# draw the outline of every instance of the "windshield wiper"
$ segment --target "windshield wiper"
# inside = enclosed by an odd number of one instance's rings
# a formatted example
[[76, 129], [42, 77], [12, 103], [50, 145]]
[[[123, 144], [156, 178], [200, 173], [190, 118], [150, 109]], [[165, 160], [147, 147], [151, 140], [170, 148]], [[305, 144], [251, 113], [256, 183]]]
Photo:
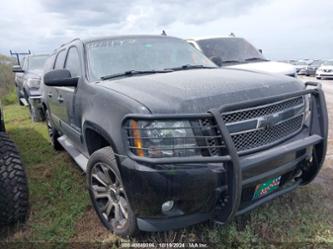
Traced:
[[165, 68], [165, 70], [170, 70], [175, 71], [180, 70], [197, 69], [207, 69], [205, 68], [209, 69], [216, 68], [218, 67], [212, 66], [196, 65], [186, 64], [181, 66], [169, 68]]
[[131, 70], [120, 73], [115, 74], [107, 75], [100, 77], [101, 80], [106, 80], [119, 77], [130, 76], [144, 74], [149, 74], [162, 73], [166, 73], [174, 71], [172, 70], [162, 69], [164, 70]]
[[235, 60], [223, 60], [222, 63], [241, 63], [241, 61]]
[[258, 57], [251, 57], [253, 58], [248, 58], [244, 60], [246, 61], [266, 61], [268, 60]]

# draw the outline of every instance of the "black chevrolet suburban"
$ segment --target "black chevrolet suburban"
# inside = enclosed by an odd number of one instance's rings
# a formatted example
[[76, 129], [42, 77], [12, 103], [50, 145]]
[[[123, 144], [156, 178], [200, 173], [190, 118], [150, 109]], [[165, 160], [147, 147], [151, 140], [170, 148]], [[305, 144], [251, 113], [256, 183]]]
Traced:
[[46, 62], [43, 89], [43, 101], [50, 138], [55, 149], [65, 148], [87, 175], [87, 183], [93, 205], [102, 223], [116, 234], [129, 236], [138, 230], [149, 231], [160, 231], [180, 228], [208, 220], [213, 220], [221, 224], [297, 187], [309, 183], [317, 174], [323, 163], [326, 151], [328, 123], [325, 99], [319, 84], [311, 82], [304, 83], [294, 78], [234, 69], [219, 69], [196, 49], [181, 39], [163, 36], [118, 36], [86, 40], [76, 39], [56, 49]]

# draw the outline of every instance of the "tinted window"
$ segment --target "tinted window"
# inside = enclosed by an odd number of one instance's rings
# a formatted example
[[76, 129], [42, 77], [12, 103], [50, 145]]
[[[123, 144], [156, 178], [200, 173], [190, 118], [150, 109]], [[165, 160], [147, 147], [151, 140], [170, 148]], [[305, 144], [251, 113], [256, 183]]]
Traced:
[[65, 50], [63, 50], [59, 52], [57, 56], [55, 64], [54, 69], [63, 69], [65, 57], [66, 55]]
[[81, 76], [80, 58], [79, 55], [78, 51], [76, 47], [71, 47], [68, 52], [65, 68], [69, 70], [71, 72], [71, 76], [73, 77], [77, 77]]
[[86, 46], [87, 50], [90, 78], [94, 80], [100, 79], [103, 76], [117, 74], [132, 70], [161, 70], [167, 68], [177, 67], [188, 64], [195, 65], [202, 65], [212, 67], [216, 66], [212, 62], [196, 49], [195, 49], [184, 40], [165, 37], [135, 37], [131, 38], [117, 38], [106, 40], [100, 40], [88, 43]]
[[260, 60], [264, 60], [264, 57], [262, 55], [257, 49], [244, 39], [240, 38], [215, 38], [211, 39], [200, 40], [197, 42], [204, 53], [207, 57], [211, 57], [216, 56], [221, 58], [222, 62], [243, 62], [257, 59]]

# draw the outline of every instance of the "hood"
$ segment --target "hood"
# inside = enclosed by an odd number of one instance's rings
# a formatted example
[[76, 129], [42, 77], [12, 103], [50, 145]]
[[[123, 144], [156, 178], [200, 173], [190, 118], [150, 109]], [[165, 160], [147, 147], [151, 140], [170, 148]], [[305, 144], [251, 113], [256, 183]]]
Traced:
[[25, 73], [25, 77], [28, 78], [42, 78], [43, 72], [43, 70], [35, 69], [37, 70], [30, 70]]
[[287, 63], [271, 61], [264, 61], [260, 62], [255, 62], [240, 64], [229, 66], [226, 67], [231, 68], [243, 69], [248, 70], [261, 72], [272, 73], [288, 75], [295, 75], [296, 71], [295, 67], [292, 65]]
[[209, 109], [218, 107], [222, 105], [235, 103], [248, 100], [256, 99], [288, 93], [304, 89], [303, 83], [291, 77], [266, 74], [234, 69], [194, 69], [196, 70], [177, 71], [169, 73], [154, 74], [141, 76], [135, 76], [114, 80], [109, 80], [97, 83], [97, 86], [120, 93], [138, 101], [139, 103], [143, 104], [153, 113], [206, 113]]

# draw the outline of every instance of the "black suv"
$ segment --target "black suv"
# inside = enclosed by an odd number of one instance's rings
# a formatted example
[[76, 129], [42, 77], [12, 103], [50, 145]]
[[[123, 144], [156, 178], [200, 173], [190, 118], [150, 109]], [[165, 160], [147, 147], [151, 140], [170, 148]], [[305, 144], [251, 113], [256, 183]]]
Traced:
[[132, 234], [138, 229], [146, 231], [159, 231], [180, 228], [210, 219], [223, 223], [297, 187], [308, 183], [315, 177], [322, 165], [326, 152], [328, 120], [323, 92], [317, 83], [304, 83], [294, 78], [234, 69], [219, 69], [205, 56], [181, 39], [163, 36], [121, 36], [87, 40], [76, 39], [55, 50], [46, 63], [43, 91], [43, 104], [46, 111], [49, 133], [55, 149], [65, 148], [87, 174], [87, 180], [92, 203], [102, 223], [117, 234], [124, 235]]
[[19, 153], [15, 145], [5, 132], [5, 126], [3, 116], [3, 112], [0, 104], [0, 230], [4, 226], [12, 225], [18, 223], [24, 222], [28, 218], [29, 204], [28, 199], [29, 199], [26, 173], [21, 161]]
[[18, 100], [21, 105], [28, 105], [33, 122], [34, 121], [40, 121], [44, 120], [44, 115], [43, 110], [41, 107], [41, 101], [40, 84], [44, 65], [45, 61], [48, 57], [48, 55], [28, 55], [22, 59], [22, 67], [18, 65], [13, 66], [13, 72], [15, 72], [15, 80], [17, 96]]

